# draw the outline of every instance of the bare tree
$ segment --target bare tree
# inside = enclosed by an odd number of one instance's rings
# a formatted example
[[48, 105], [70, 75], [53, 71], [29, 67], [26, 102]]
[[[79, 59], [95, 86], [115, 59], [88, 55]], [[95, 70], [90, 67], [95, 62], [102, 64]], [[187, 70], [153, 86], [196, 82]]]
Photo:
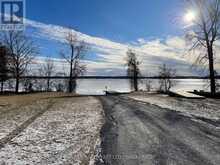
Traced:
[[[54, 80], [54, 84], [53, 84], [56, 91], [59, 92], [63, 92], [67, 91], [69, 82], [67, 79], [56, 79], [58, 80]], [[56, 76], [67, 77], [66, 73], [64, 72], [58, 72], [57, 71]]]
[[2, 35], [2, 41], [4, 45], [5, 46], [9, 49], [10, 63], [10, 70], [14, 76], [16, 80], [16, 84], [15, 91], [17, 94], [19, 90], [19, 82], [20, 78], [25, 72], [28, 66], [32, 61], [34, 57], [37, 53], [37, 48], [34, 44], [31, 38], [25, 35], [26, 34], [22, 31], [7, 31], [9, 32], [4, 32]]
[[0, 74], [1, 88], [1, 92], [3, 92], [4, 84], [4, 83], [8, 78], [8, 51], [6, 47], [1, 45], [0, 43]]
[[[45, 85], [46, 83], [44, 79], [34, 79], [33, 83], [37, 92], [46, 90], [45, 86], [47, 85]], [[43, 77], [44, 75], [42, 68], [40, 68], [36, 70], [34, 74], [34, 76], [36, 76]]]
[[44, 64], [43, 65], [41, 69], [41, 73], [43, 73], [43, 75], [47, 77], [47, 89], [46, 87], [47, 92], [51, 91], [51, 77], [54, 73], [54, 68], [55, 68], [53, 60], [49, 57], [47, 57]]
[[196, 63], [199, 64], [206, 64], [206, 62], [208, 62], [210, 78], [210, 86], [211, 94], [214, 96], [216, 92], [215, 70], [214, 67], [214, 49], [215, 43], [218, 39], [219, 41], [220, 33], [220, 1], [218, 0], [185, 0], [187, 4], [187, 9], [188, 7], [192, 10], [196, 11], [196, 18], [192, 20], [191, 30], [190, 33], [187, 33], [187, 39], [194, 43], [190, 50], [200, 49], [200, 50], [204, 47], [205, 51], [201, 53], [196, 57]]
[[176, 70], [168, 67], [167, 66], [166, 64], [163, 64], [163, 66], [160, 66], [159, 69], [159, 77], [161, 78], [159, 82], [160, 87], [160, 91], [165, 92], [165, 93], [169, 92], [172, 87], [176, 85], [176, 81], [172, 80], [171, 81], [171, 77], [175, 77], [176, 73]]
[[29, 78], [27, 78], [22, 81], [23, 83], [23, 85], [25, 92], [33, 92], [34, 91], [33, 88], [33, 80]]
[[135, 52], [130, 49], [127, 51], [126, 64], [128, 68], [127, 70], [127, 74], [130, 78], [131, 76], [131, 88], [135, 90], [136, 91], [138, 91], [138, 77], [140, 74], [140, 68], [139, 70], [140, 62], [138, 60], [136, 55]]
[[[205, 79], [204, 82], [203, 88], [206, 90], [210, 88], [210, 80], [209, 79]], [[219, 92], [220, 88], [220, 84], [218, 80], [217, 79], [215, 83], [217, 84], [215, 84], [216, 88], [216, 91]], [[215, 70], [215, 78], [216, 76], [217, 78], [218, 74]]]
[[71, 30], [68, 31], [66, 38], [66, 42], [65, 44], [67, 47], [66, 51], [61, 51], [61, 55], [68, 63], [70, 67], [69, 70], [69, 85], [68, 89], [69, 93], [76, 92], [77, 81], [76, 83], [76, 81], [78, 76], [83, 75], [86, 70], [86, 66], [82, 63], [82, 61], [85, 55], [85, 53], [88, 48], [84, 41], [82, 41], [80, 40], [78, 35]]
[[150, 92], [152, 88], [152, 82], [153, 84], [152, 80], [148, 79], [146, 81], [146, 86], [147, 92]]

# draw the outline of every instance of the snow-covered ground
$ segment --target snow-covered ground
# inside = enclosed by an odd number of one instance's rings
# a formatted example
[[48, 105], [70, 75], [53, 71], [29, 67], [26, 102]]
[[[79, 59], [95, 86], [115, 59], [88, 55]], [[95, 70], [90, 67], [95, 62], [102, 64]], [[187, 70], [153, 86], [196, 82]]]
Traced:
[[19, 108], [17, 107], [10, 109], [5, 112], [2, 112], [0, 116], [0, 139], [4, 138], [6, 136], [11, 132], [21, 125], [31, 117], [36, 115], [44, 109], [47, 104], [47, 102], [45, 101], [37, 101], [36, 103], [29, 105], [23, 106]]
[[2, 111], [0, 122], [0, 164], [14, 164], [18, 165], [31, 164], [71, 164], [75, 165], [88, 164], [93, 164], [96, 152], [100, 142], [99, 136], [103, 121], [102, 107], [99, 101], [93, 97], [58, 97], [52, 99], [50, 98], [39, 100], [28, 105], [22, 106], [20, 108], [10, 109], [8, 111], [4, 111], [1, 107], [0, 112]]
[[190, 99], [182, 98], [170, 97], [166, 95], [157, 94], [138, 93], [129, 95], [129, 97], [138, 101], [146, 102], [150, 104], [156, 105], [162, 108], [164, 108], [176, 111], [181, 112], [185, 115], [191, 115], [195, 116], [209, 119], [214, 120], [220, 120], [220, 100], [216, 99]]

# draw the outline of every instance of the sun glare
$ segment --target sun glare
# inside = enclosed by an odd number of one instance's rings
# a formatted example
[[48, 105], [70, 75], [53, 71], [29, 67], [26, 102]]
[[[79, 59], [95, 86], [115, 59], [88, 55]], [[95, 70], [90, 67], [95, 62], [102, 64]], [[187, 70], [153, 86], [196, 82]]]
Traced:
[[187, 23], [192, 23], [196, 18], [196, 13], [193, 11], [188, 11], [184, 17], [184, 21]]

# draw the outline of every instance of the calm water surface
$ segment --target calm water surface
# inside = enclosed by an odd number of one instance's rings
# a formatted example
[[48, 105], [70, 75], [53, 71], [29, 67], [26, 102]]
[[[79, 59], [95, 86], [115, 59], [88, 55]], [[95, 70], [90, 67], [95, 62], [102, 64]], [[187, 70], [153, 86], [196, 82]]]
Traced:
[[[92, 94], [99, 95], [104, 94], [105, 89], [123, 92], [129, 92], [131, 91], [130, 86], [130, 82], [129, 80], [119, 79], [118, 80], [112, 79], [108, 79], [100, 80], [94, 79], [89, 80], [87, 79], [85, 80], [78, 80], [77, 83], [78, 81], [77, 93], [82, 94]], [[173, 90], [204, 90], [208, 89], [206, 83], [207, 85], [207, 80], [199, 80], [186, 79], [182, 80], [175, 80], [176, 82], [176, 86], [171, 89]], [[143, 81], [139, 81], [139, 88], [143, 90], [146, 90], [146, 80], [141, 80]], [[155, 91], [159, 87], [158, 80], [151, 80], [152, 82], [152, 87]]]

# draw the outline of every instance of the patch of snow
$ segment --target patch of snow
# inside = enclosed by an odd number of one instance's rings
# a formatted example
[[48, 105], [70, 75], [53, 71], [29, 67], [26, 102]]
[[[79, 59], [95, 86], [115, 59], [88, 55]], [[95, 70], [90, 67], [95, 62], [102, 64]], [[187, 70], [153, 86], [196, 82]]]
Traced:
[[162, 108], [169, 109], [175, 111], [181, 112], [185, 114], [186, 115], [190, 116], [194, 115], [195, 116], [207, 118], [213, 120], [219, 120], [220, 118], [220, 111], [219, 106], [220, 108], [220, 103], [218, 100], [206, 99], [200, 100], [202, 99], [187, 99], [183, 98], [167, 97], [163, 97], [168, 95], [152, 94], [141, 95], [135, 94], [137, 95], [133, 95], [129, 96], [129, 97], [138, 101], [140, 101], [148, 103], [154, 105], [156, 105]]
[[102, 126], [103, 119], [102, 112], [102, 107], [98, 100], [92, 97], [75, 97], [73, 98], [66, 98], [58, 101], [40, 117], [38, 118], [22, 132], [17, 136], [13, 139], [0, 150], [0, 160], [7, 164], [16, 164], [20, 165], [27, 164], [49, 164], [53, 165], [62, 164], [71, 164], [75, 165], [86, 164], [89, 162], [94, 162], [90, 158], [94, 158], [94, 146], [98, 145], [97, 139], [99, 139], [99, 133]]

